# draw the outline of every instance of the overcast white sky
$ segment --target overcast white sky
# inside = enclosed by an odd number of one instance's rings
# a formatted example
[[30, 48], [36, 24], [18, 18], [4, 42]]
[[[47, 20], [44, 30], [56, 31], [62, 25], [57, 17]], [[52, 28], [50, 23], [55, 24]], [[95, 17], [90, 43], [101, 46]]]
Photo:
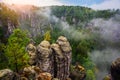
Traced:
[[116, 9], [120, 9], [120, 0], [0, 0], [2, 2], [13, 4], [30, 4], [38, 6], [44, 6], [59, 5], [72, 5], [77, 6], [75, 5], [84, 6], [90, 7], [94, 9], [114, 9], [112, 8]]

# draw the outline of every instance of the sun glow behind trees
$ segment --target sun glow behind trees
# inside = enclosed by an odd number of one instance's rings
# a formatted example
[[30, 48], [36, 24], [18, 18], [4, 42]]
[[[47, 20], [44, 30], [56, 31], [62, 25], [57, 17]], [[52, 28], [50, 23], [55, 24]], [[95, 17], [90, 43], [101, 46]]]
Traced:
[[25, 4], [30, 5], [42, 6], [46, 6], [57, 5], [65, 5], [63, 3], [58, 0], [23, 0], [25, 1], [21, 0], [3, 0], [5, 1], [1, 1], [9, 4], [22, 4], [27, 5]]

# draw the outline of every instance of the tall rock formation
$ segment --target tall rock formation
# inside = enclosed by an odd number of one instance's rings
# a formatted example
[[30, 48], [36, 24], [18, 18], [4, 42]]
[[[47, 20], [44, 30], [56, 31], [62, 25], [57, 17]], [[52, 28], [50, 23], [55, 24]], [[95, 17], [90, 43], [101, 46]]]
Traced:
[[40, 72], [40, 75], [38, 76], [40, 79], [41, 75], [47, 72], [48, 73], [50, 73], [52, 77], [60, 80], [65, 80], [69, 79], [70, 72], [69, 68], [70, 69], [71, 58], [72, 50], [70, 45], [66, 37], [62, 36], [60, 36], [56, 42], [57, 43], [53, 43], [52, 45], [47, 41], [43, 40], [45, 41], [43, 41], [36, 47], [32, 44], [30, 43], [27, 47], [28, 52], [30, 56], [30, 60], [29, 61], [30, 65], [33, 65], [39, 67], [42, 72], [42, 74]]
[[[66, 37], [62, 36], [60, 36], [56, 42], [51, 45], [48, 41], [43, 41], [36, 47], [32, 41], [27, 47], [27, 50], [30, 57], [30, 58], [29, 62], [30, 66], [26, 66], [23, 70], [22, 75], [17, 74], [19, 75], [18, 76], [13, 74], [13, 73], [15, 73], [10, 70], [6, 70], [8, 69], [1, 71], [0, 72], [0, 80], [13, 80], [13, 79], [15, 75], [15, 80], [31, 80], [29, 79], [38, 80], [53, 80], [51, 79], [56, 80], [72, 80], [68, 77], [70, 76], [70, 72], [69, 68], [70, 70], [71, 56], [72, 52], [70, 51], [72, 50], [70, 45]], [[12, 75], [14, 76], [11, 76]], [[11, 79], [8, 79], [9, 78]]]
[[112, 80], [120, 80], [120, 58], [118, 58], [112, 63], [110, 71], [111, 73]]
[[[62, 36], [60, 36], [57, 41], [57, 43], [60, 47], [63, 55], [64, 57], [64, 64], [63, 62], [64, 66], [64, 73], [63, 73], [65, 78], [69, 78], [70, 73], [69, 72], [70, 67], [71, 59], [72, 50], [70, 45], [66, 37]], [[61, 78], [61, 80], [62, 80], [62, 79]]]
[[120, 80], [120, 58], [117, 58], [116, 60], [112, 62], [110, 69], [110, 73], [109, 74], [105, 76], [103, 80]]
[[30, 57], [29, 62], [30, 65], [34, 65], [36, 62], [36, 48], [31, 42], [27, 47], [28, 53]]
[[51, 75], [53, 71], [52, 68], [53, 70], [52, 65], [52, 61], [53, 63], [52, 56], [53, 58], [52, 53], [52, 51], [50, 47], [50, 43], [47, 41], [42, 41], [37, 47], [37, 55], [36, 53], [37, 57], [37, 66], [41, 68], [39, 69], [42, 69], [42, 71], [51, 73]]
[[70, 45], [66, 37], [62, 36], [60, 36], [56, 42], [56, 44], [52, 44], [51, 47], [53, 51], [54, 59], [54, 68], [55, 66], [54, 71], [54, 77], [60, 79], [60, 80], [64, 80], [68, 79], [70, 74], [69, 71], [71, 60], [71, 54], [72, 54], [71, 50], [72, 50]]
[[54, 77], [62, 80], [65, 80], [64, 74], [65, 72], [64, 73], [65, 66], [64, 65], [65, 59], [62, 53], [60, 46], [57, 44], [52, 44], [51, 47], [53, 51], [54, 59]]

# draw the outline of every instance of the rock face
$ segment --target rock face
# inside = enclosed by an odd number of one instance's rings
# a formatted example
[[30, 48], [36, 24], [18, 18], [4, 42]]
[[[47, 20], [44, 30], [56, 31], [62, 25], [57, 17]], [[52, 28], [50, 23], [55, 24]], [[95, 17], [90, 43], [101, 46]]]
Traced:
[[[30, 65], [35, 65], [33, 66], [39, 67], [42, 73], [37, 74], [37, 79], [40, 80], [51, 80], [53, 78], [60, 80], [67, 80], [69, 79], [70, 71], [69, 73], [70, 69], [69, 71], [70, 67], [71, 59], [72, 50], [70, 45], [66, 37], [62, 36], [60, 36], [56, 42], [56, 43], [51, 44], [47, 41], [42, 41], [36, 48], [33, 44], [29, 44], [27, 47], [28, 52], [30, 56], [30, 62], [29, 60]], [[45, 75], [49, 77], [47, 78], [45, 78]], [[32, 71], [28, 73], [34, 72], [35, 71]], [[25, 71], [28, 70], [28, 69], [25, 69]], [[31, 68], [29, 69], [31, 70], [33, 69]], [[51, 76], [49, 75], [47, 74], [51, 74]]]
[[76, 66], [73, 66], [71, 70], [70, 77], [72, 80], [84, 80], [86, 76], [86, 72], [84, 68], [85, 67], [83, 67], [79, 65], [74, 65]]
[[31, 42], [27, 47], [28, 53], [30, 57], [29, 62], [30, 65], [34, 65], [36, 62], [36, 48]]
[[12, 80], [14, 76], [13, 73], [14, 72], [8, 69], [2, 69], [4, 70], [0, 70], [0, 80]]
[[47, 72], [43, 72], [39, 67], [33, 66], [28, 66], [30, 67], [25, 67], [23, 71], [23, 76], [22, 74], [21, 80], [52, 80], [52, 75], [51, 74]]
[[53, 71], [52, 68], [53, 70], [52, 65], [52, 61], [53, 63], [52, 56], [52, 51], [50, 47], [50, 43], [47, 41], [42, 41], [37, 47], [37, 66], [41, 68], [39, 69], [42, 69], [42, 71], [51, 73], [51, 75]]
[[112, 63], [110, 71], [111, 73], [112, 80], [120, 80], [120, 58], [118, 58]]
[[120, 80], [120, 58], [117, 58], [116, 60], [112, 62], [110, 69], [110, 73], [109, 74], [105, 76], [103, 80]]
[[64, 74], [64, 67], [65, 69], [64, 64], [64, 60], [65, 62], [64, 57], [61, 50], [59, 45], [57, 44], [52, 44], [51, 47], [53, 49], [54, 61], [54, 77], [60, 79], [64, 80], [64, 76], [63, 78]]
[[62, 36], [60, 36], [56, 42], [57, 43], [55, 43], [51, 45], [50, 44], [48, 41], [42, 41], [37, 47], [37, 54], [36, 52], [37, 57], [36, 55], [37, 61], [37, 66], [41, 69], [42, 69], [43, 72], [46, 72], [51, 73], [52, 77], [57, 78], [60, 80], [67, 80], [65, 79], [69, 78], [70, 72], [69, 74], [69, 69], [71, 61], [71, 53], [72, 55], [71, 50], [72, 50], [70, 45], [66, 37]]
[[72, 51], [70, 50], [72, 50], [70, 45], [66, 37], [62, 36], [60, 36], [57, 41], [57, 43], [61, 48], [62, 51], [68, 53]]
[[62, 80], [67, 80], [65, 79], [69, 78], [70, 73], [69, 72], [70, 65], [71, 61], [71, 55], [72, 53], [71, 52], [72, 50], [70, 45], [66, 37], [62, 36], [60, 36], [57, 41], [56, 43], [58, 44], [52, 44], [52, 46], [51, 46], [53, 50], [54, 53], [52, 54], [56, 55], [53, 57], [55, 57], [54, 62], [56, 64], [54, 64], [56, 68], [55, 69], [54, 75], [55, 73], [54, 77], [59, 79]]
[[35, 79], [37, 74], [38, 74], [35, 70], [35, 66], [28, 66], [30, 67], [25, 67], [23, 70], [23, 74], [24, 78], [31, 79]]
[[[71, 58], [72, 50], [70, 45], [66, 37], [62, 36], [61, 36], [57, 39], [56, 43], [51, 44], [47, 41], [43, 41], [37, 46], [38, 47], [34, 46], [34, 43], [30, 43], [27, 47], [28, 55], [29, 53], [30, 58], [29, 62], [30, 66], [25, 67], [23, 70], [22, 75], [18, 75], [21, 77], [18, 79], [14, 78], [16, 80], [45, 80], [72, 80], [69, 78], [70, 74], [70, 68]], [[12, 77], [13, 72], [10, 70], [6, 70], [8, 69], [1, 71], [0, 72], [0, 80], [13, 80], [13, 76]], [[7, 79], [8, 78], [10, 79]]]
[[45, 73], [41, 73], [37, 76], [37, 80], [52, 80], [52, 75], [50, 73], [44, 72]]

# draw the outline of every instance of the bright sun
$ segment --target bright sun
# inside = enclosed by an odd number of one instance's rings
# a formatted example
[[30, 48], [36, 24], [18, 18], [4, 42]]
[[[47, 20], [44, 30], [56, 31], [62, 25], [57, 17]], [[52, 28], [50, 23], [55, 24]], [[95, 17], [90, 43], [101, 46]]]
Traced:
[[58, 1], [60, 0], [3, 0], [3, 2], [10, 4], [26, 4], [31, 5], [44, 6], [57, 5], [64, 5], [60, 2]]
[[11, 4], [33, 4], [37, 3], [38, 0], [4, 0], [3, 2]]

